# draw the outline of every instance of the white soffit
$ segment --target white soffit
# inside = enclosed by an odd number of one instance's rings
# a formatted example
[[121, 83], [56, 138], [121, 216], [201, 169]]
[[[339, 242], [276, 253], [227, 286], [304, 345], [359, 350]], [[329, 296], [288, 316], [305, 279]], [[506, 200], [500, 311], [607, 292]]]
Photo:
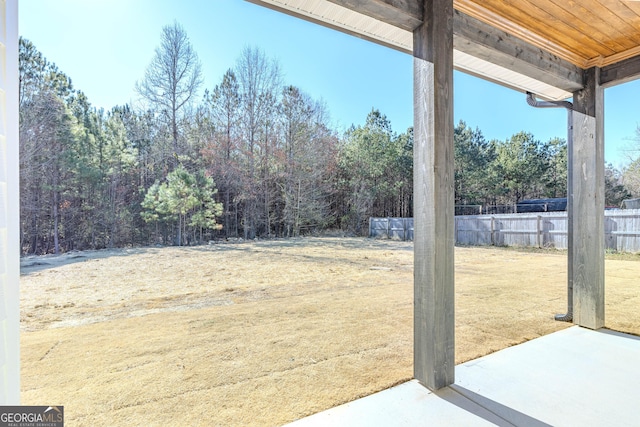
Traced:
[[572, 97], [572, 93], [566, 91], [552, 86], [524, 75], [467, 54], [458, 50], [454, 50], [454, 64], [456, 69], [516, 90], [533, 93], [544, 99], [551, 100], [563, 100]]
[[255, 3], [271, 6], [289, 12], [294, 15], [360, 36], [364, 37], [403, 51], [412, 52], [412, 33], [394, 26], [354, 11], [326, 0], [249, 0]]
[[[413, 50], [413, 36], [410, 32], [354, 11], [326, 0], [248, 0], [255, 3], [274, 8], [302, 18], [346, 32], [410, 54]], [[454, 50], [454, 65], [456, 69], [520, 91], [529, 91], [545, 99], [558, 100], [569, 98], [572, 94], [521, 74], [456, 50]]]

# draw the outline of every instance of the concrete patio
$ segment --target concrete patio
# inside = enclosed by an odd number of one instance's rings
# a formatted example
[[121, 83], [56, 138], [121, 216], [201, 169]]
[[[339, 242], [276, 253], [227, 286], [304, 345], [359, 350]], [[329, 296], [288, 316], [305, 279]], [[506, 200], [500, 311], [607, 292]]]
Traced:
[[296, 427], [329, 426], [475, 426], [487, 425], [510, 426], [640, 426], [640, 418], [638, 414], [640, 374], [640, 338], [604, 329], [595, 331], [576, 326], [455, 366], [455, 384], [433, 393], [414, 380], [358, 400], [314, 415], [290, 424]]

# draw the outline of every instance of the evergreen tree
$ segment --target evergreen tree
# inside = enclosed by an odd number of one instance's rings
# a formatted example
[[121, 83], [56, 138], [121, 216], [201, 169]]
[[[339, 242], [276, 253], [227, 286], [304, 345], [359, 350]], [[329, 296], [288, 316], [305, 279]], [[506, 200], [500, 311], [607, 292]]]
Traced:
[[240, 147], [240, 100], [239, 85], [233, 70], [229, 69], [224, 75], [220, 84], [215, 87], [212, 93], [206, 92], [202, 108], [204, 133], [206, 141], [202, 153], [206, 161], [208, 171], [219, 185], [223, 198], [224, 211], [223, 216], [223, 229], [226, 236], [238, 236], [238, 201], [236, 197], [241, 190], [240, 185], [241, 170], [240, 165], [242, 154]]
[[454, 129], [455, 167], [454, 171], [455, 183], [455, 204], [460, 205], [473, 205], [486, 203], [491, 198], [495, 180], [495, 175], [491, 164], [496, 160], [495, 145], [488, 143], [479, 129], [472, 130], [464, 121], [460, 121]]
[[554, 138], [545, 145], [545, 153], [547, 158], [548, 166], [543, 176], [544, 182], [546, 189], [544, 195], [546, 197], [554, 198], [567, 197], [567, 170], [568, 160], [567, 145], [565, 139]]
[[612, 207], [621, 207], [622, 201], [632, 197], [632, 193], [627, 189], [623, 183], [621, 172], [614, 168], [612, 164], [608, 163], [605, 168], [605, 206]]
[[549, 166], [544, 146], [539, 141], [535, 140], [531, 133], [521, 132], [516, 134], [509, 139], [496, 145], [496, 168], [502, 182], [502, 200], [507, 203], [515, 203], [527, 198], [537, 198], [543, 196], [545, 188], [542, 178]]
[[407, 136], [401, 138], [392, 132], [390, 121], [377, 110], [371, 110], [364, 126], [353, 127], [346, 132], [343, 144], [338, 155], [338, 162], [340, 177], [339, 185], [343, 195], [344, 204], [343, 208], [342, 225], [361, 235], [365, 229], [369, 216], [393, 216], [398, 210], [398, 196], [412, 178], [406, 167], [407, 150], [413, 143]]
[[[194, 238], [199, 235], [201, 240], [206, 231], [211, 231], [219, 228], [216, 219], [222, 212], [222, 205], [215, 202], [216, 189], [212, 179], [202, 173], [192, 174], [180, 165], [169, 174], [163, 183], [156, 182], [148, 190], [142, 203], [143, 211], [141, 215], [146, 222], [167, 225], [177, 220], [177, 233], [175, 243], [180, 245], [198, 240]], [[193, 241], [189, 237], [194, 237]]]

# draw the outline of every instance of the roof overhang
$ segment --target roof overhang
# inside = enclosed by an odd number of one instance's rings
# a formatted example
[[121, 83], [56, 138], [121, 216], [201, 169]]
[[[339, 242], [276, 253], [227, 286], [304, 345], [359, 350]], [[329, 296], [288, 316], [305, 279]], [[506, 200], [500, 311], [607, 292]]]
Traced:
[[[532, 92], [545, 99], [559, 100], [571, 97], [573, 92], [582, 88], [582, 69], [562, 59], [508, 33], [497, 29], [456, 9], [454, 19], [454, 66], [458, 70], [524, 92]], [[421, 24], [422, 11], [416, 6], [418, 2], [407, 0], [372, 0], [368, 1], [354, 0], [248, 0], [255, 3], [404, 52], [409, 54], [413, 53], [413, 30]]]

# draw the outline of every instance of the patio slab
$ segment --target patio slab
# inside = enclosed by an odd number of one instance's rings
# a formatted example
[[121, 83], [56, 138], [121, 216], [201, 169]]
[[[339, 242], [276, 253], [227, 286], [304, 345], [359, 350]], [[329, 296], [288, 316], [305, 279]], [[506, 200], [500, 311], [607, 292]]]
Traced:
[[539, 427], [546, 426], [600, 426], [605, 425], [628, 426], [640, 426], [638, 411], [640, 403], [640, 338], [604, 329], [593, 331], [575, 326], [456, 366], [456, 384], [436, 392], [431, 392], [414, 380], [375, 394], [294, 422], [291, 427], [330, 426], [479, 426], [486, 425]]

